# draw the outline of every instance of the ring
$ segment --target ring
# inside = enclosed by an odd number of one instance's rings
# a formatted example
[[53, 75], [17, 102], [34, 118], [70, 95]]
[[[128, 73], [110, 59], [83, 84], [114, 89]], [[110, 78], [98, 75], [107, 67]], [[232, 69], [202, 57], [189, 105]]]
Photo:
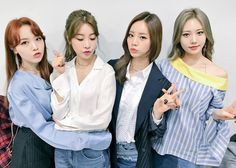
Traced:
[[163, 100], [164, 104], [167, 104], [169, 102], [167, 101], [169, 100], [165, 99]]

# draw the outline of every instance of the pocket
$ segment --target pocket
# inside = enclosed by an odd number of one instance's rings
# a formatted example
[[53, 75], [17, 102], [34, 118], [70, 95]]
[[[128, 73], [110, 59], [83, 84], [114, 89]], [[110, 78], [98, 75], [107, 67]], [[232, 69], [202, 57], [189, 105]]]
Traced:
[[103, 158], [103, 150], [97, 150], [87, 149], [83, 149], [81, 152], [82, 156], [89, 160], [98, 160], [102, 158]]

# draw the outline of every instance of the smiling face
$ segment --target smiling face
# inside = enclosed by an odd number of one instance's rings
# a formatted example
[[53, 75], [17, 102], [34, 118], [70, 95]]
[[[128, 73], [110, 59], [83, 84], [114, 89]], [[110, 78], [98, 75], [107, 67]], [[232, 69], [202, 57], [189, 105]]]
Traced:
[[36, 36], [32, 33], [31, 28], [29, 25], [22, 25], [24, 26], [20, 27], [19, 32], [20, 41], [18, 45], [14, 48], [14, 53], [17, 54], [21, 57], [22, 61], [22, 65], [29, 66], [37, 66], [40, 61], [42, 60], [44, 53], [44, 46], [45, 46], [43, 38], [40, 36]]
[[204, 46], [206, 41], [206, 37], [205, 33], [201, 24], [196, 18], [192, 18], [187, 21], [184, 26], [183, 29], [181, 36], [180, 41], [181, 46], [185, 52], [185, 55], [193, 55], [202, 56], [202, 50]]
[[86, 23], [82, 25], [76, 34], [71, 40], [71, 44], [77, 56], [81, 59], [89, 59], [93, 56], [97, 46], [97, 37], [93, 29], [89, 24]]
[[147, 58], [150, 49], [151, 43], [150, 36], [146, 23], [143, 21], [137, 21], [131, 26], [127, 40], [127, 42], [130, 54], [133, 58]]

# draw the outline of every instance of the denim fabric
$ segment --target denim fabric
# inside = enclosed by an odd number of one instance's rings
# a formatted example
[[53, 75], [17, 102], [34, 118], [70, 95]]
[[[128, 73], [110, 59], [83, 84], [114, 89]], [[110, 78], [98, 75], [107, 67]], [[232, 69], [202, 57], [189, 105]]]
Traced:
[[196, 165], [193, 163], [183, 159], [177, 157], [172, 155], [160, 155], [156, 153], [157, 152], [153, 150], [152, 152], [153, 160], [153, 168], [204, 168], [204, 166]]
[[121, 158], [128, 161], [137, 162], [138, 153], [136, 148], [135, 143], [119, 143], [116, 145], [117, 151], [117, 158]]
[[126, 160], [122, 158], [118, 158], [117, 161], [117, 168], [135, 168], [136, 166], [136, 161]]
[[110, 167], [108, 150], [100, 150], [84, 149], [79, 151], [75, 151], [59, 149], [55, 149], [55, 162], [56, 168], [108, 168]]

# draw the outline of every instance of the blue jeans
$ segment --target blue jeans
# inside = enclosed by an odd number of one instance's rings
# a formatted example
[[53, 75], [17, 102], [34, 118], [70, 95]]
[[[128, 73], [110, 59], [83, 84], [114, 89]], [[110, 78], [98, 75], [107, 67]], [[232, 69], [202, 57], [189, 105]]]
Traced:
[[186, 160], [179, 158], [175, 156], [166, 154], [167, 155], [160, 155], [155, 151], [153, 149], [152, 153], [153, 159], [153, 168], [204, 168], [204, 166], [198, 165], [195, 164]]
[[108, 168], [110, 167], [108, 150], [100, 150], [84, 149], [79, 151], [75, 151], [59, 149], [55, 149], [55, 162], [56, 168]]
[[117, 151], [117, 168], [135, 168], [136, 166], [136, 165], [138, 154], [135, 144], [136, 143], [119, 143], [116, 145]]
[[135, 168], [136, 166], [136, 161], [126, 160], [122, 158], [117, 158], [117, 168]]

